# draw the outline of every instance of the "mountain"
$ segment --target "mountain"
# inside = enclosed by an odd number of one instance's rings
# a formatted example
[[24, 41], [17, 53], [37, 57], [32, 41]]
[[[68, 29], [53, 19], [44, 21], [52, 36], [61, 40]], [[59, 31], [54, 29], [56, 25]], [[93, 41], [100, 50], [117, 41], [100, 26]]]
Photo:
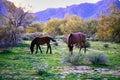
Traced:
[[93, 4], [94, 3], [84, 3], [77, 5], [72, 5], [65, 8], [51, 8], [41, 11], [34, 13], [36, 16], [36, 21], [40, 21], [45, 22], [51, 19], [52, 18], [58, 18], [62, 19], [63, 18], [65, 14], [74, 15], [72, 14], [79, 16], [77, 17], [82, 17], [84, 19], [88, 19], [95, 18], [95, 19], [99, 18], [100, 14], [103, 13], [106, 15], [110, 14], [109, 13], [110, 6], [113, 4], [118, 8], [120, 9], [120, 1], [118, 0], [102, 0], [98, 2]]
[[4, 0], [0, 0], [0, 14], [1, 16], [5, 14], [6, 14], [7, 10], [4, 4]]

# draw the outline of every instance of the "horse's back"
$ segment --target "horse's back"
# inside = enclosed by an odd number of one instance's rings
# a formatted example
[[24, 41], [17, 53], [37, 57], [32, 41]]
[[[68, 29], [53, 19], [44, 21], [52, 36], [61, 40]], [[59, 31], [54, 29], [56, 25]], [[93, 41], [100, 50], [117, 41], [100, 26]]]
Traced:
[[43, 44], [51, 42], [50, 41], [50, 37], [48, 36], [44, 36], [40, 37], [37, 37], [32, 41], [36, 44], [43, 45]]
[[81, 32], [76, 32], [78, 33], [72, 33], [72, 42], [74, 43], [85, 42], [86, 36], [85, 34]]

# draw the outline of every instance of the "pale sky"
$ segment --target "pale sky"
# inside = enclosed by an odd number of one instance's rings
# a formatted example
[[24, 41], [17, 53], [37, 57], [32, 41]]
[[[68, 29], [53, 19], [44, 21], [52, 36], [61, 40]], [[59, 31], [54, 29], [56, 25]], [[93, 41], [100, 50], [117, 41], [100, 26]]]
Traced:
[[[76, 4], [84, 3], [87, 2], [91, 3], [95, 3], [101, 0], [7, 0], [13, 2], [14, 2], [15, 5], [19, 7], [19, 6], [27, 8], [25, 9], [27, 10], [31, 10], [29, 11], [35, 12], [47, 9], [48, 8], [56, 8], [60, 7], [64, 8], [71, 5]], [[33, 7], [28, 7], [28, 6], [32, 6]]]

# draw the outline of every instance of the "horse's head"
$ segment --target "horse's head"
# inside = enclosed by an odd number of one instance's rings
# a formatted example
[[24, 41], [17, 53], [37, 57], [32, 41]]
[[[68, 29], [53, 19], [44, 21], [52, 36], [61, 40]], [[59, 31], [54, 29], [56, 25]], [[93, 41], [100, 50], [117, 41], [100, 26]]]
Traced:
[[30, 46], [31, 55], [32, 54], [33, 54], [34, 51], [33, 46]]

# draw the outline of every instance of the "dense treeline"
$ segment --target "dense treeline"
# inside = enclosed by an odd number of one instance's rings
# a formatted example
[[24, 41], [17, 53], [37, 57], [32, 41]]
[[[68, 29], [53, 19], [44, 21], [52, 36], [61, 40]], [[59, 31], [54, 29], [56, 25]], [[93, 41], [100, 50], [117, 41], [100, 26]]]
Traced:
[[1, 27], [0, 28], [0, 46], [2, 46], [6, 44], [8, 45], [17, 44], [20, 40], [21, 35], [25, 33], [33, 33], [37, 32], [54, 35], [66, 35], [72, 32], [77, 32], [82, 31], [80, 32], [86, 33], [88, 38], [95, 40], [109, 41], [120, 42], [120, 10], [118, 9], [113, 5], [111, 6], [110, 10], [110, 14], [107, 16], [103, 14], [101, 14], [98, 20], [94, 19], [89, 20], [85, 20], [75, 15], [70, 15], [66, 14], [63, 19], [52, 18], [52, 19], [45, 23], [39, 22], [32, 22], [34, 18], [34, 16], [27, 12], [25, 12], [24, 13], [23, 8], [17, 8], [13, 5], [15, 4], [9, 4], [11, 3], [7, 1], [3, 3], [6, 5], [6, 6], [8, 10], [8, 14], [0, 16], [0, 20], [2, 23]]
[[44, 24], [40, 23], [39, 24], [40, 25], [35, 27], [35, 25], [36, 24], [38, 24], [37, 22], [33, 25], [28, 27], [31, 28], [35, 28], [30, 31], [27, 28], [27, 32], [41, 32], [49, 34], [58, 35], [66, 35], [72, 32], [76, 32], [80, 31], [86, 33], [88, 38], [90, 38], [96, 40], [109, 41], [120, 42], [120, 9], [117, 9], [113, 4], [110, 9], [110, 12], [108, 16], [107, 16], [103, 14], [101, 14], [98, 20], [94, 19], [89, 20], [85, 20], [76, 16], [77, 15], [71, 15], [71, 16], [67, 14], [65, 15], [64, 19], [59, 19], [55, 18], [50, 20]]

